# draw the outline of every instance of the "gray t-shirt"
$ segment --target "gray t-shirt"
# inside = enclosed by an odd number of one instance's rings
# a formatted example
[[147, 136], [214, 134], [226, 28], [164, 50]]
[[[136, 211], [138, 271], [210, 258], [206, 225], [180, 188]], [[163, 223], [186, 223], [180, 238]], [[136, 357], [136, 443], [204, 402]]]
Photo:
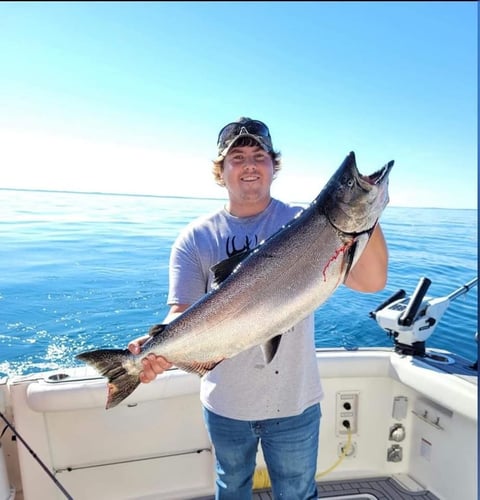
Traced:
[[[210, 372], [202, 377], [200, 397], [204, 406], [215, 413], [226, 417], [244, 420], [257, 420], [298, 415], [308, 407], [322, 399], [323, 393], [317, 367], [314, 342], [314, 319], [313, 314], [283, 334], [275, 357], [266, 365], [260, 345], [223, 361]], [[292, 219], [302, 208], [273, 199], [268, 207], [260, 214], [250, 217], [239, 218], [232, 215], [225, 209], [198, 219], [186, 226], [173, 245], [170, 258], [169, 287], [168, 304], [193, 304], [212, 288], [213, 276], [210, 268], [218, 262], [247, 249], [252, 249]]]

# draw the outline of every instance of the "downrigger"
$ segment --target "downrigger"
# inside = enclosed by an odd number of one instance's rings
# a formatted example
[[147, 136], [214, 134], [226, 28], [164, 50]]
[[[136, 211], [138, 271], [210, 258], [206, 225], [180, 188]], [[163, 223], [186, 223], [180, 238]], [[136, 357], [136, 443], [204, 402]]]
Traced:
[[473, 279], [461, 287], [446, 296], [436, 298], [424, 297], [431, 283], [429, 278], [421, 277], [413, 294], [408, 298], [405, 291], [401, 289], [396, 292], [376, 309], [368, 314], [376, 320], [380, 327], [388, 332], [394, 341], [395, 351], [402, 354], [424, 357], [433, 355], [426, 353], [425, 342], [432, 334], [441, 318], [452, 301], [463, 295], [476, 285], [479, 277]]

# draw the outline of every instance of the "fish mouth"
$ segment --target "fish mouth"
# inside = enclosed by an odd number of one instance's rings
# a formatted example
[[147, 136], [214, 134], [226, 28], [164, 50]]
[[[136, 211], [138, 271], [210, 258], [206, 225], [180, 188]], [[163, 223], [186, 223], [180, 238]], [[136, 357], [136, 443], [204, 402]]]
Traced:
[[360, 178], [365, 181], [372, 186], [377, 185], [382, 183], [384, 179], [388, 177], [390, 171], [393, 166], [394, 161], [392, 160], [372, 174], [370, 175], [360, 175]]

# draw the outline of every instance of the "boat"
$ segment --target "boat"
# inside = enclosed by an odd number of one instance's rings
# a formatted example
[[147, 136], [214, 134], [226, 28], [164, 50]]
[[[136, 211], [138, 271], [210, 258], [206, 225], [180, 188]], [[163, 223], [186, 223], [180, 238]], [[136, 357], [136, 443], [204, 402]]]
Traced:
[[[477, 284], [476, 278], [444, 297], [431, 298], [425, 295], [431, 280], [422, 277], [411, 296], [400, 290], [369, 314], [392, 339], [392, 347], [347, 349], [321, 348], [316, 353], [325, 394], [322, 406], [317, 482], [320, 499], [344, 500], [419, 499], [426, 500], [477, 500], [477, 413], [478, 364], [449, 351], [427, 347], [426, 343], [446, 309], [454, 300]], [[214, 452], [204, 426], [199, 394], [199, 377], [173, 368], [149, 384], [143, 384], [115, 408], [106, 410], [106, 380], [91, 368], [82, 366], [21, 376], [6, 377], [0, 380], [0, 500], [52, 500], [65, 498], [79, 500], [212, 500], [214, 493]], [[259, 448], [253, 487], [256, 500], [272, 498], [264, 460]]]

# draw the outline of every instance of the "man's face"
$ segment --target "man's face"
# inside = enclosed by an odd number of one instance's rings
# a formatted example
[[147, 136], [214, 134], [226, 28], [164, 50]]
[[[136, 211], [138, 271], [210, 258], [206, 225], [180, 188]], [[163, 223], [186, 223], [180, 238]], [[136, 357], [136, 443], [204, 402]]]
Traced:
[[274, 170], [273, 160], [270, 155], [259, 146], [244, 146], [240, 147], [234, 147], [230, 150], [225, 158], [223, 165], [223, 180], [231, 198], [233, 197], [237, 200], [246, 202], [253, 201], [259, 201], [266, 197], [270, 198], [270, 187], [273, 180]]

